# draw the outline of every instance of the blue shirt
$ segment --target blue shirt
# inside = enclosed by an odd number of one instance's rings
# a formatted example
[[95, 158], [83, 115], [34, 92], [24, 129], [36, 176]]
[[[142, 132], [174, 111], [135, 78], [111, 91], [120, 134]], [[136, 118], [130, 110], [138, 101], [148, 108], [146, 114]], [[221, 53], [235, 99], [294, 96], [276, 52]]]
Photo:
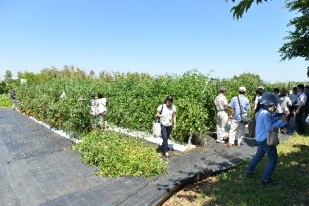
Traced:
[[[240, 121], [241, 119], [241, 115], [240, 115], [242, 112], [242, 116], [247, 116], [247, 111], [250, 110], [250, 106], [249, 101], [243, 94], [238, 95], [239, 99], [238, 103], [238, 99], [236, 95], [236, 97], [233, 97], [229, 105], [234, 111], [234, 115], [233, 119], [237, 121]], [[241, 111], [240, 106], [241, 105], [242, 110]], [[239, 106], [239, 104], [240, 101], [240, 104]]]
[[256, 119], [256, 127], [255, 131], [256, 135], [256, 141], [261, 142], [267, 139], [270, 129], [272, 128], [275, 130], [287, 124], [287, 122], [273, 116], [271, 112], [270, 112], [268, 108], [263, 106], [259, 111], [257, 114]]

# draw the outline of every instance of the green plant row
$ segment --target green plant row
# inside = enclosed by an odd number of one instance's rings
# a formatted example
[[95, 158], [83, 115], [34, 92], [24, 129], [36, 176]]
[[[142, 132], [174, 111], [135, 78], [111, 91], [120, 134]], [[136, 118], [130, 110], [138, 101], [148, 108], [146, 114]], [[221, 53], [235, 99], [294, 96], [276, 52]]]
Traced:
[[[53, 126], [74, 134], [78, 137], [89, 132], [93, 121], [94, 117], [90, 115], [90, 102], [98, 92], [103, 92], [107, 98], [108, 116], [109, 123], [125, 128], [150, 132], [151, 130], [157, 107], [162, 104], [167, 95], [174, 95], [174, 103], [177, 108], [177, 129], [172, 135], [175, 140], [182, 141], [191, 133], [203, 134], [209, 131], [214, 131], [216, 124], [216, 111], [214, 105], [214, 100], [217, 94], [220, 86], [224, 86], [228, 88], [228, 99], [230, 100], [232, 96], [237, 95], [239, 86], [245, 86], [247, 89], [247, 95], [249, 99], [253, 101], [255, 94], [255, 89], [259, 86], [264, 84], [258, 75], [246, 73], [231, 79], [225, 79], [216, 81], [197, 71], [193, 70], [180, 75], [151, 76], [146, 74], [132, 73], [123, 74], [117, 73], [111, 76], [107, 74], [101, 75], [100, 78], [56, 78], [40, 83], [34, 83], [17, 87], [17, 94], [19, 102], [19, 109], [27, 114], [32, 116]], [[63, 92], [66, 94], [64, 98], [59, 98]]]
[[87, 164], [100, 167], [95, 173], [101, 176], [113, 177], [129, 175], [136, 176], [144, 176], [149, 177], [161, 174], [166, 170], [166, 162], [163, 161], [160, 154], [156, 152], [156, 147], [148, 145], [141, 139], [135, 139], [119, 133], [111, 132], [106, 132], [102, 133], [96, 132], [90, 132], [82, 138], [83, 141], [73, 146], [73, 148], [82, 153], [82, 161]]
[[11, 107], [12, 104], [10, 99], [10, 95], [6, 94], [2, 94], [1, 96], [0, 94], [0, 108], [7, 108]]

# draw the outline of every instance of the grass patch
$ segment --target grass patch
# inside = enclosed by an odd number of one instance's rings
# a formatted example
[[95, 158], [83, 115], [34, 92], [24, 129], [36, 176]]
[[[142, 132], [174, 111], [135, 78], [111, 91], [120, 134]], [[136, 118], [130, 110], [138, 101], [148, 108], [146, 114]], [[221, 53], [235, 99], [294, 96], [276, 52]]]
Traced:
[[101, 167], [95, 173], [101, 176], [114, 177], [129, 175], [136, 176], [144, 176], [149, 177], [161, 174], [166, 170], [166, 162], [163, 161], [160, 154], [156, 151], [157, 147], [148, 145], [144, 140], [130, 137], [126, 135], [114, 132], [91, 132], [82, 138], [83, 141], [73, 146], [73, 149], [80, 151], [82, 154], [82, 161], [86, 164], [93, 166], [97, 166]]
[[269, 205], [309, 205], [309, 139], [309, 135], [303, 136], [295, 134], [286, 142], [280, 143], [277, 148], [278, 150], [278, 162], [276, 170], [273, 174], [273, 178], [280, 181], [279, 185], [272, 186], [268, 185], [264, 186], [260, 183], [266, 165], [267, 159], [266, 157], [258, 164], [254, 176], [249, 179], [245, 177], [250, 160], [245, 161], [243, 164], [227, 172], [221, 173], [215, 177], [217, 181], [210, 186], [208, 184], [201, 188], [200, 192], [195, 202], [198, 205], [248, 205], [252, 206]]
[[4, 94], [0, 95], [0, 108], [10, 108], [12, 105], [11, 101], [10, 96], [9, 94]]

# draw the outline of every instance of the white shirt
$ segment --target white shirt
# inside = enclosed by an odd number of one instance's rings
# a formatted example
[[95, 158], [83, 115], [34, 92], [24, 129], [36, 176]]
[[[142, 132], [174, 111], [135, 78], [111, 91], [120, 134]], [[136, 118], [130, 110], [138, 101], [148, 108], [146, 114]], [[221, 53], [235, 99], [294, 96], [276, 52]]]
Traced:
[[254, 106], [254, 110], [256, 110], [258, 104], [258, 100], [262, 98], [262, 96], [256, 96], [255, 99]]
[[225, 105], [229, 105], [228, 104], [226, 97], [225, 98], [224, 94], [220, 93], [216, 98], [214, 102], [216, 107], [217, 111], [225, 111], [226, 107], [225, 109]]
[[[172, 126], [173, 116], [174, 113], [176, 113], [176, 107], [173, 105], [168, 108], [165, 103], [164, 105], [163, 103], [163, 109], [161, 115], [163, 115], [160, 119], [161, 124], [165, 126]], [[159, 107], [158, 105], [157, 111], [160, 112], [162, 108], [162, 105], [160, 105]]]
[[289, 110], [288, 106], [291, 106], [292, 103], [289, 97], [287, 96], [281, 96], [283, 97], [279, 97], [278, 102], [278, 104], [276, 109], [276, 113], [287, 113]]
[[297, 93], [295, 94], [296, 93], [292, 93], [290, 94], [290, 98], [291, 100], [293, 105], [296, 105], [297, 104], [298, 94]]
[[307, 100], [307, 95], [303, 92], [299, 94], [297, 101], [297, 106], [299, 106], [303, 101], [303, 105], [305, 105]]
[[96, 102], [96, 114], [99, 114], [104, 112], [107, 111], [106, 104], [106, 98], [100, 98], [102, 99], [97, 99]]

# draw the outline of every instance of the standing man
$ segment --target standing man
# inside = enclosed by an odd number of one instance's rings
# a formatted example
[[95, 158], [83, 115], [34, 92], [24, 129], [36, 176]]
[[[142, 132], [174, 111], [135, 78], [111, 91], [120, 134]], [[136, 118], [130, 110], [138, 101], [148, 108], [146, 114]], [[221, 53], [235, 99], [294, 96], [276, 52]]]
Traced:
[[298, 100], [297, 102], [298, 96], [297, 92], [297, 87], [293, 87], [292, 92], [290, 95], [290, 99], [292, 103], [292, 107], [291, 105], [289, 108], [290, 115], [287, 117], [287, 121], [289, 122], [292, 115], [294, 116], [294, 112], [297, 108], [297, 104]]
[[303, 121], [303, 117], [305, 112], [305, 105], [307, 100], [307, 96], [304, 91], [304, 85], [302, 84], [298, 84], [297, 87], [298, 95], [296, 113], [295, 111], [296, 116], [295, 118], [297, 126], [298, 126], [298, 130], [296, 131], [300, 134], [303, 134], [305, 130], [305, 125]]
[[280, 93], [279, 92], [279, 88], [275, 88], [273, 89], [273, 93], [275, 96], [276, 100], [280, 99], [279, 98]]
[[246, 88], [242, 86], [240, 87], [239, 88], [239, 95], [235, 97], [233, 97], [230, 103], [229, 107], [231, 108], [231, 112], [230, 119], [233, 119], [232, 122], [229, 137], [229, 143], [225, 144], [225, 146], [229, 148], [233, 146], [235, 142], [236, 137], [237, 135], [237, 147], [241, 147], [241, 142], [245, 134], [245, 127], [246, 123], [241, 122], [241, 117], [247, 117], [248, 111], [250, 110], [250, 106], [249, 101], [245, 96]]
[[15, 110], [16, 108], [16, 101], [15, 90], [12, 90], [11, 95], [10, 93], [10, 97], [12, 102], [12, 109]]
[[228, 135], [226, 131], [226, 127], [228, 120], [228, 112], [227, 114], [228, 108], [228, 104], [225, 94], [226, 96], [227, 89], [223, 87], [221, 88], [220, 89], [220, 93], [216, 98], [214, 102], [217, 110], [217, 123], [216, 127], [217, 131], [217, 143], [225, 143], [224, 139], [228, 137]]

